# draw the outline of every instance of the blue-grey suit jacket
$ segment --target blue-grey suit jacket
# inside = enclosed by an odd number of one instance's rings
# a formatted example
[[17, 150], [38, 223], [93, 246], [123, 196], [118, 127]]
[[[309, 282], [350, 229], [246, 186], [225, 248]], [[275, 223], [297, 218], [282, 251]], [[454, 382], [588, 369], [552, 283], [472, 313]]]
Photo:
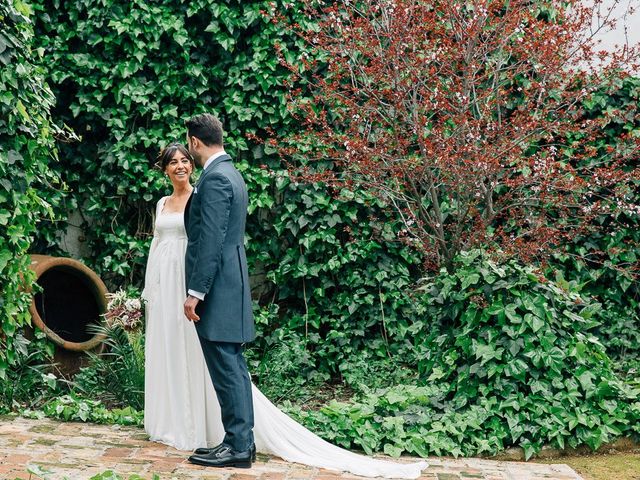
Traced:
[[206, 298], [197, 305], [196, 312], [201, 318], [195, 325], [199, 335], [208, 340], [221, 342], [242, 343], [252, 341], [255, 336], [247, 262], [244, 246], [244, 238], [248, 199], [245, 182], [228, 155], [222, 155], [214, 160], [201, 175], [187, 204], [185, 211], [185, 226], [188, 238], [186, 254], [186, 289], [204, 293]]

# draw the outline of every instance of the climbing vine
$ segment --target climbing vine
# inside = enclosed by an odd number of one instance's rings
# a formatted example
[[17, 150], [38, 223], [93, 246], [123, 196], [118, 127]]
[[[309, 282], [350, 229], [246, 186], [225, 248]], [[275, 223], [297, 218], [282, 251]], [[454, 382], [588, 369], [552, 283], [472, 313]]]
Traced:
[[[62, 146], [57, 170], [72, 191], [65, 201], [67, 210], [81, 214], [76, 225], [83, 229], [82, 257], [113, 288], [125, 284], [141, 285], [151, 232], [152, 214], [156, 200], [170, 192], [170, 185], [154, 165], [156, 152], [169, 142], [184, 140], [184, 119], [205, 110], [219, 115], [226, 128], [226, 147], [248, 183], [250, 198], [247, 243], [254, 294], [265, 313], [258, 315], [261, 342], [255, 345], [261, 357], [283, 338], [303, 343], [312, 355], [309, 368], [334, 374], [345, 359], [366, 346], [377, 356], [387, 357], [396, 323], [407, 326], [400, 309], [405, 302], [401, 289], [410, 283], [420, 256], [394, 240], [393, 222], [379, 202], [360, 193], [347, 193], [337, 202], [334, 192], [320, 185], [300, 185], [292, 182], [273, 145], [254, 140], [275, 132], [281, 138], [298, 128], [298, 122], [288, 113], [290, 70], [281, 64], [278, 54], [295, 64], [311, 53], [306, 43], [281, 22], [312, 29], [315, 24], [290, 2], [197, 0], [164, 2], [97, 0], [66, 2], [63, 10], [55, 0], [36, 0], [38, 40], [49, 61], [48, 76], [57, 99], [55, 120], [70, 125], [83, 140]], [[48, 228], [50, 238], [67, 225], [53, 223]]]
[[[33, 46], [34, 37], [31, 8], [20, 0], [3, 0], [0, 5], [0, 127], [0, 379], [6, 379], [9, 369], [16, 366], [30, 355], [29, 342], [22, 334], [21, 327], [30, 324], [28, 309], [31, 299], [28, 290], [34, 277], [30, 269], [29, 253], [40, 220], [46, 218], [54, 222], [58, 217], [58, 210], [63, 194], [63, 187], [55, 167], [56, 159], [55, 135], [61, 135], [62, 131], [51, 121], [50, 110], [54, 104], [54, 98], [47, 84], [43, 67], [44, 50]], [[3, 397], [8, 393], [2, 388]]]

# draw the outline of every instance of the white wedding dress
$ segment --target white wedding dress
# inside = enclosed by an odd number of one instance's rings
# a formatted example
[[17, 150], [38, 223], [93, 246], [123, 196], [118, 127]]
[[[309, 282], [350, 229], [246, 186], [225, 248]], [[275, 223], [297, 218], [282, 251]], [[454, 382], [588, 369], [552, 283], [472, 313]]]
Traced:
[[[183, 308], [185, 297], [185, 253], [187, 241], [182, 213], [163, 213], [166, 196], [157, 203], [154, 234], [148, 258], [143, 297], [146, 301], [145, 376], [145, 399], [144, 426], [151, 439], [184, 450], [216, 445], [222, 441], [224, 435], [219, 406], [205, 362], [194, 325], [184, 317]], [[252, 384], [255, 423], [254, 434], [257, 451], [277, 456], [288, 461], [369, 477], [404, 478], [418, 478], [428, 463], [422, 462], [406, 464], [374, 459], [348, 451], [328, 443], [283, 413]]]

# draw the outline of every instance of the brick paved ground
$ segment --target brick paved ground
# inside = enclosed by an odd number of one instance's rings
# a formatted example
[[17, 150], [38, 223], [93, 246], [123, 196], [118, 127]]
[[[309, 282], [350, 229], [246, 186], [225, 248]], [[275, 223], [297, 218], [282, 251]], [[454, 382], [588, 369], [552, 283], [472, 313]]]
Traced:
[[[31, 420], [18, 417], [0, 417], [0, 479], [30, 478], [25, 468], [30, 465], [37, 465], [54, 473], [47, 477], [51, 480], [61, 480], [67, 477], [73, 480], [86, 480], [98, 473], [111, 470], [123, 476], [136, 473], [150, 480], [154, 472], [164, 480], [177, 479], [230, 480], [356, 480], [364, 478], [285, 462], [278, 458], [259, 454], [257, 461], [251, 469], [213, 469], [191, 465], [186, 461], [187, 453], [157, 443], [149, 442], [143, 430], [137, 428], [76, 423], [63, 423], [50, 420]], [[501, 462], [479, 459], [464, 459], [432, 458], [421, 479], [444, 480], [480, 479], [487, 480], [582, 480], [573, 470], [565, 465], [547, 465], [517, 462]], [[413, 461], [409, 457], [398, 461]]]

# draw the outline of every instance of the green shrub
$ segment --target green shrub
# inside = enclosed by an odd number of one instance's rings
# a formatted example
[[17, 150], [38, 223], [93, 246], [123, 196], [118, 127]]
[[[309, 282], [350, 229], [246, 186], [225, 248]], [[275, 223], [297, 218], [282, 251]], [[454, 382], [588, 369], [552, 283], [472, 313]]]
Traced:
[[307, 343], [304, 338], [294, 332], [287, 332], [281, 329], [262, 343], [263, 347], [259, 349], [253, 347], [248, 352], [248, 360], [252, 376], [252, 380], [265, 396], [275, 403], [279, 403], [285, 400], [305, 402], [314, 396], [314, 391], [328, 377], [319, 373], [315, 368], [315, 364], [307, 347]]
[[365, 394], [378, 389], [386, 388], [398, 385], [418, 383], [418, 373], [413, 365], [409, 365], [399, 360], [404, 357], [400, 355], [393, 357], [378, 357], [373, 353], [366, 350], [344, 361], [340, 366], [343, 383], [354, 392], [360, 394]]
[[631, 243], [640, 245], [640, 228], [626, 228], [613, 235], [593, 235], [588, 238], [582, 238], [567, 248], [568, 253], [556, 255], [553, 267], [563, 269], [555, 272], [559, 282], [566, 283], [565, 277], [580, 286], [582, 292], [598, 301], [603, 306], [599, 315], [600, 323], [593, 331], [606, 348], [607, 354], [614, 360], [614, 368], [625, 377], [640, 377], [640, 372], [637, 367], [640, 363], [640, 286], [636, 274], [628, 270], [628, 266], [638, 262], [636, 247], [625, 245], [631, 238]]
[[[604, 212], [595, 219], [599, 227], [598, 232], [576, 238], [559, 253], [551, 264], [551, 276], [556, 277], [554, 269], [562, 269], [562, 277], [580, 284], [583, 292], [601, 302], [600, 324], [594, 332], [601, 340], [621, 373], [633, 375], [632, 369], [640, 360], [640, 255], [640, 179], [637, 175], [638, 158], [630, 160], [624, 167], [630, 174], [636, 172], [635, 179], [630, 186], [617, 185], [623, 195], [623, 203], [615, 214]], [[609, 151], [619, 147], [620, 138], [627, 136], [638, 138], [640, 134], [640, 115], [636, 112], [640, 98], [640, 77], [629, 77], [622, 80], [614, 78], [607, 84], [602, 86], [583, 102], [589, 118], [606, 118], [606, 124], [599, 139], [587, 145], [595, 149], [595, 153], [580, 161], [592, 167], [605, 167], [611, 164]], [[602, 189], [601, 195], [602, 201], [612, 201], [614, 192]], [[571, 150], [563, 152], [569, 161], [574, 161], [575, 151]], [[586, 148], [583, 139], [575, 139], [577, 145]], [[635, 375], [640, 377], [636, 368]]]
[[[28, 309], [32, 297], [27, 291], [35, 279], [28, 256], [40, 221], [44, 218], [59, 218], [59, 206], [63, 188], [54, 167], [57, 157], [53, 135], [62, 135], [61, 131], [51, 120], [49, 112], [54, 103], [54, 98], [46, 82], [42, 66], [43, 52], [33, 46], [34, 37], [30, 9], [24, 2], [9, 0], [0, 3], [0, 22], [2, 29], [0, 36], [0, 382], [9, 382], [7, 370], [15, 367], [21, 370], [26, 350], [25, 339], [16, 335], [30, 320]], [[31, 351], [36, 352], [44, 348], [44, 340], [39, 340]], [[12, 372], [13, 380], [18, 373]]]
[[[273, 225], [279, 239], [278, 250], [261, 251], [258, 258], [268, 272], [268, 277], [276, 287], [275, 302], [280, 306], [278, 314], [269, 317], [268, 322], [258, 325], [258, 347], [263, 349], [291, 331], [303, 338], [316, 368], [321, 374], [336, 377], [343, 375], [349, 366], [348, 359], [367, 351], [377, 358], [384, 358], [398, 353], [403, 347], [401, 340], [411, 320], [406, 313], [413, 307], [405, 292], [414, 283], [419, 266], [419, 255], [406, 246], [395, 242], [395, 223], [384, 211], [384, 205], [361, 193], [342, 192], [347, 200], [343, 203], [336, 201], [329, 192], [320, 185], [307, 186], [291, 185], [283, 192], [285, 211], [274, 218]], [[259, 243], [250, 247], [255, 251], [261, 247]]]
[[69, 395], [55, 398], [43, 406], [42, 410], [47, 417], [54, 418], [66, 421], [79, 421], [106, 424], [113, 424], [143, 426], [143, 412], [130, 407], [118, 408], [106, 408], [103, 403], [97, 400], [91, 400], [74, 395]]
[[419, 301], [423, 321], [412, 324], [413, 359], [422, 376], [418, 386], [402, 385], [358, 397], [350, 403], [333, 403], [317, 412], [297, 412], [303, 422], [326, 437], [347, 446], [359, 446], [368, 451], [382, 451], [396, 455], [400, 453], [470, 455], [497, 452], [510, 446], [521, 446], [528, 458], [546, 444], [561, 448], [585, 444], [594, 449], [618, 436], [640, 434], [640, 395], [617, 377], [602, 345], [590, 331], [598, 325], [599, 305], [576, 291], [574, 284], [566, 284], [564, 289], [530, 267], [524, 267], [512, 260], [500, 265], [478, 252], [461, 254], [455, 273], [443, 271], [436, 277], [425, 281]]
[[133, 333], [127, 332], [119, 327], [106, 325], [93, 327], [95, 332], [106, 335], [104, 352], [99, 354], [91, 353], [89, 365], [83, 368], [74, 378], [73, 389], [86, 398], [96, 398], [100, 399], [111, 407], [131, 407], [137, 410], [144, 410], [144, 387], [145, 383], [144, 338], [142, 332]]
[[22, 416], [29, 418], [40, 418], [47, 417], [65, 421], [72, 421], [89, 422], [101, 424], [111, 424], [143, 426], [143, 411], [135, 409], [131, 407], [119, 408], [108, 408], [99, 400], [92, 400], [75, 393], [50, 398], [47, 402], [37, 409], [23, 409], [19, 411]]
[[50, 398], [58, 395], [64, 390], [64, 386], [51, 371], [50, 359], [53, 354], [53, 345], [45, 340], [44, 333], [37, 331], [34, 340], [29, 340], [21, 333], [16, 333], [13, 339], [12, 349], [13, 361], [12, 365], [6, 370], [4, 379], [0, 380], [0, 412], [8, 412], [23, 407], [37, 407]]

